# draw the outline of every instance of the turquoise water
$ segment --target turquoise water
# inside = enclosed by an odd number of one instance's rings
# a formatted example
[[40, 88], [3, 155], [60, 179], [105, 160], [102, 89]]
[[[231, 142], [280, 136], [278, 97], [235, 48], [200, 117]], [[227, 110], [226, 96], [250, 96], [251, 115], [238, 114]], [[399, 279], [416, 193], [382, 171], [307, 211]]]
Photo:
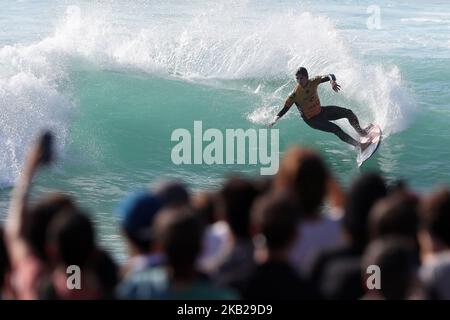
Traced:
[[[280, 157], [292, 143], [306, 145], [319, 150], [340, 180], [346, 185], [361, 171], [380, 170], [389, 180], [404, 179], [416, 190], [428, 192], [437, 185], [450, 183], [450, 133], [448, 126], [450, 119], [450, 5], [445, 1], [377, 1], [380, 14], [379, 29], [368, 29], [367, 20], [374, 11], [366, 12], [373, 1], [237, 1], [95, 1], [22, 1], [2, 0], [0, 19], [0, 182], [0, 211], [4, 221], [11, 184], [19, 173], [29, 142], [42, 127], [50, 127], [57, 133], [59, 162], [51, 169], [40, 173], [34, 188], [35, 196], [50, 190], [61, 190], [75, 196], [81, 205], [89, 211], [98, 227], [100, 239], [119, 259], [123, 258], [123, 249], [113, 213], [117, 201], [130, 190], [151, 184], [164, 177], [184, 179], [194, 190], [217, 187], [230, 170], [259, 176], [259, 165], [175, 165], [171, 160], [171, 133], [179, 127], [192, 131], [194, 120], [202, 120], [204, 128], [228, 128], [259, 129], [276, 114], [295, 83], [291, 73], [300, 65], [306, 65], [312, 74], [335, 73], [343, 90], [336, 95], [326, 83], [320, 87], [322, 105], [335, 104], [352, 108], [364, 124], [375, 121], [382, 126], [385, 137], [377, 153], [360, 169], [356, 168], [356, 152], [331, 135], [310, 129], [301, 120], [296, 111], [291, 111], [276, 125], [280, 132]], [[344, 122], [338, 122], [351, 133], [351, 128]]]

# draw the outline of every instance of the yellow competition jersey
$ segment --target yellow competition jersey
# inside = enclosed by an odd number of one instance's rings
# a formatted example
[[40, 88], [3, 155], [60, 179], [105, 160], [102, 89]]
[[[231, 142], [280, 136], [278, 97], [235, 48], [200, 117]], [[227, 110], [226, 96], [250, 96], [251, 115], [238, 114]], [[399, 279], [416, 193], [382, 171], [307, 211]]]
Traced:
[[309, 119], [320, 113], [321, 109], [320, 101], [317, 90], [318, 85], [321, 83], [322, 76], [318, 76], [314, 78], [309, 80], [305, 88], [298, 84], [293, 92], [290, 94], [285, 103], [285, 106], [290, 107], [295, 103], [297, 107], [302, 114], [306, 119]]

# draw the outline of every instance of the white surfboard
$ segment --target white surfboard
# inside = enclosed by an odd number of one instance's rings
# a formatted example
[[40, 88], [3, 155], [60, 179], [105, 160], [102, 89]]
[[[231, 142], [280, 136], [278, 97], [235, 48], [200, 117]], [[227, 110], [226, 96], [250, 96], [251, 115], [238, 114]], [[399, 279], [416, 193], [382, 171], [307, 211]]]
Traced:
[[361, 141], [363, 143], [369, 141], [372, 143], [362, 152], [361, 149], [358, 149], [357, 161], [358, 167], [359, 167], [374, 154], [377, 150], [380, 144], [382, 136], [382, 132], [380, 127], [376, 124], [374, 123], [369, 130], [369, 131], [368, 135], [362, 138]]

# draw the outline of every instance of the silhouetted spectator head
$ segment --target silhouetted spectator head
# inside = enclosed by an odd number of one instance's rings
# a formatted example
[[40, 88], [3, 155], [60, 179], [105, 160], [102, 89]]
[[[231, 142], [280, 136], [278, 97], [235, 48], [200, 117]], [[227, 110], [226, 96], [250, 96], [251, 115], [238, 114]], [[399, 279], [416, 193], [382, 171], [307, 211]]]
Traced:
[[7, 273], [11, 270], [9, 269], [11, 269], [9, 256], [5, 241], [3, 229], [0, 226], [0, 300], [2, 297], [2, 290], [5, 283]]
[[128, 195], [120, 202], [116, 209], [116, 210], [122, 230], [129, 242], [139, 253], [144, 254], [149, 252], [152, 239], [152, 225], [155, 217], [163, 205], [162, 199], [148, 190], [142, 190]]
[[187, 188], [183, 183], [176, 181], [163, 181], [156, 184], [152, 189], [154, 191], [155, 195], [159, 197], [163, 202], [165, 207], [177, 206], [181, 206], [188, 205], [190, 201], [190, 195]]
[[319, 155], [314, 151], [297, 147], [293, 147], [287, 151], [281, 164], [280, 169], [274, 181], [276, 189], [284, 189], [293, 192], [300, 201], [302, 212], [305, 216], [313, 216], [317, 215], [326, 195], [327, 189], [327, 182], [329, 178], [329, 173], [327, 168]]
[[393, 235], [404, 236], [414, 240], [417, 244], [418, 218], [418, 209], [419, 201], [417, 197], [404, 193], [395, 193], [379, 201], [372, 209], [369, 216], [369, 228], [371, 239], [375, 239], [389, 235]]
[[370, 266], [375, 266], [379, 268], [380, 289], [375, 288], [366, 290], [375, 290], [383, 298], [393, 300], [407, 299], [412, 293], [415, 288], [417, 277], [417, 272], [420, 265], [414, 242], [407, 238], [393, 236], [376, 240], [369, 244], [363, 257], [363, 267], [362, 272], [365, 285], [369, 277], [376, 274], [376, 271], [372, 273], [372, 271], [368, 272]]
[[252, 211], [252, 223], [253, 227], [257, 233], [261, 233], [264, 237], [266, 246], [269, 252], [282, 251], [289, 248], [296, 237], [299, 219], [299, 209], [296, 202], [286, 193], [273, 193], [260, 198], [256, 203]]
[[204, 221], [207, 224], [212, 224], [221, 219], [218, 213], [217, 207], [218, 205], [218, 195], [213, 192], [201, 192], [193, 197], [192, 201], [192, 205], [195, 210]]
[[94, 228], [91, 221], [83, 212], [71, 209], [73, 210], [66, 210], [53, 220], [49, 228], [48, 239], [48, 243], [51, 251], [56, 259], [56, 264], [64, 266], [76, 265], [83, 269], [90, 261], [92, 259], [95, 248], [95, 239]]
[[115, 291], [116, 287], [119, 282], [119, 271], [118, 267], [112, 258], [107, 252], [102, 249], [96, 249], [95, 255], [91, 262], [91, 266], [96, 277], [100, 288], [101, 295], [103, 299], [115, 299]]
[[272, 189], [274, 179], [273, 176], [261, 176], [263, 177], [256, 178], [253, 182], [254, 185], [260, 195], [265, 194], [271, 191]]
[[250, 228], [250, 211], [254, 201], [259, 194], [257, 189], [251, 181], [238, 177], [232, 177], [227, 180], [220, 191], [221, 205], [227, 221], [234, 236], [241, 239], [248, 239], [251, 237]]
[[439, 249], [450, 249], [450, 191], [447, 189], [442, 189], [428, 196], [423, 202], [421, 210], [421, 220], [422, 228], [427, 231], [431, 238], [433, 243], [432, 251], [439, 251]]
[[173, 272], [174, 279], [191, 279], [195, 274], [195, 263], [200, 252], [204, 229], [198, 214], [194, 213], [190, 207], [166, 208], [156, 217], [155, 226], [155, 230], [158, 241], [161, 245], [167, 259], [167, 262]]
[[320, 290], [326, 299], [335, 300], [355, 300], [361, 298], [364, 294], [364, 290], [361, 278], [361, 259], [358, 257], [345, 257], [347, 258], [338, 259], [329, 264], [329, 266], [324, 270], [323, 280], [320, 284]]
[[391, 182], [388, 186], [387, 189], [388, 194], [399, 193], [407, 193], [409, 192], [409, 188], [407, 182], [401, 179]]
[[367, 173], [357, 178], [351, 186], [348, 194], [345, 211], [345, 214], [343, 218], [343, 225], [346, 231], [351, 237], [352, 241], [352, 245], [355, 245], [363, 249], [366, 245], [368, 241], [368, 219], [370, 211], [377, 201], [381, 199], [387, 195], [387, 187], [383, 178], [379, 175], [375, 173]]
[[46, 252], [46, 241], [47, 233], [50, 223], [62, 212], [66, 210], [70, 210], [75, 208], [75, 205], [71, 198], [65, 195], [57, 193], [50, 194], [40, 199], [26, 211], [24, 218], [21, 232], [24, 239], [32, 251], [34, 255], [44, 261], [47, 261]]

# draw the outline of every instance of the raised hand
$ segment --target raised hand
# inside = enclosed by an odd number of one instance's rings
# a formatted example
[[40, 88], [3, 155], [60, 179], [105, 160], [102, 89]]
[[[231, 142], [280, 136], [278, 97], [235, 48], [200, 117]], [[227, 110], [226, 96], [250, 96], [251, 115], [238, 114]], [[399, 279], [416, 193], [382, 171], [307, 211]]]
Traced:
[[279, 118], [279, 116], [275, 116], [273, 120], [269, 123], [267, 125], [268, 128], [272, 128], [278, 120]]
[[332, 81], [331, 84], [332, 88], [335, 92], [339, 92], [341, 88], [339, 84], [336, 83], [336, 81]]

